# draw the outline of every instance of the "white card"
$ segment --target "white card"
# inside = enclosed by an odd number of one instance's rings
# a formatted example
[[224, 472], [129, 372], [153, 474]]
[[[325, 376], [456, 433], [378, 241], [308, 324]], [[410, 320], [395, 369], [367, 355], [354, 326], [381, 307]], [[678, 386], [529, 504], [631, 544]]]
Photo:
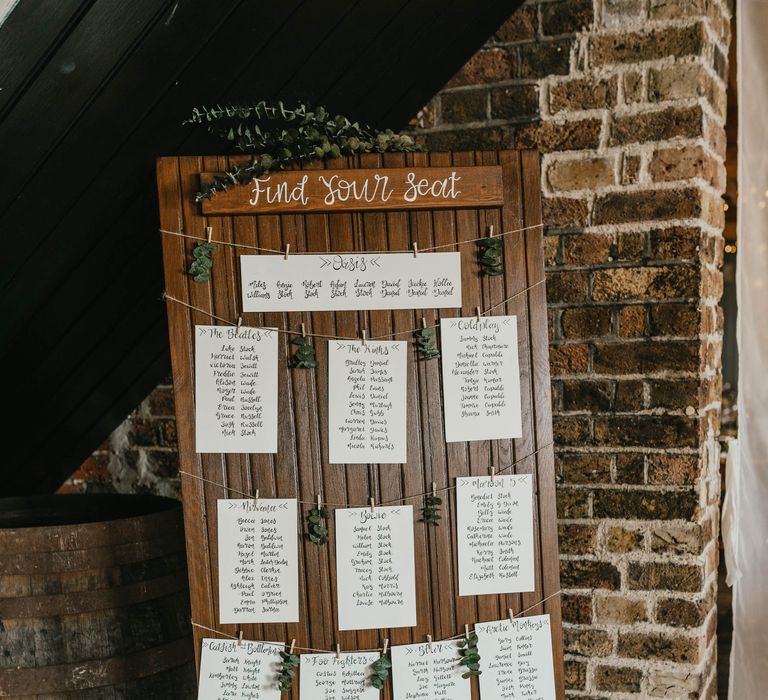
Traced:
[[482, 672], [479, 678], [481, 700], [508, 700], [519, 698], [530, 700], [556, 700], [549, 614], [495, 622], [475, 623], [475, 629], [478, 639], [478, 651], [481, 657], [480, 665]]
[[293, 499], [221, 499], [217, 501], [218, 515], [218, 543], [220, 623], [299, 622], [298, 588], [298, 558], [297, 501]]
[[244, 640], [238, 646], [238, 641], [206, 638], [202, 640], [202, 648], [198, 695], [198, 700], [220, 700], [248, 698], [250, 700], [280, 700], [281, 696], [277, 681], [281, 665], [280, 651], [282, 646]]
[[369, 683], [372, 672], [370, 667], [381, 655], [377, 652], [365, 653], [341, 653], [337, 659], [336, 654], [302, 654], [300, 668], [300, 696], [308, 700], [379, 700], [380, 692]]
[[462, 678], [464, 667], [460, 666], [459, 648], [455, 640], [430, 644], [417, 644], [397, 646], [392, 646], [392, 664], [393, 700], [471, 700], [470, 680]]
[[417, 624], [416, 607], [413, 517], [413, 506], [402, 506], [342, 509], [336, 509], [336, 557], [339, 630], [411, 627]]
[[525, 475], [498, 475], [494, 477], [459, 477], [456, 481], [459, 584], [459, 595], [464, 596], [535, 591], [532, 477]]
[[242, 283], [243, 310], [255, 312], [435, 308], [458, 308], [462, 305], [460, 252], [418, 254], [400, 253], [301, 254], [285, 256], [275, 255], [240, 255]]
[[277, 453], [277, 332], [272, 329], [212, 326], [195, 326], [196, 345], [195, 356], [195, 374], [196, 450], [200, 453]]
[[441, 344], [446, 442], [517, 438], [522, 436], [520, 385], [517, 339], [517, 316], [490, 316], [441, 319]]
[[329, 346], [329, 464], [387, 463], [406, 463], [407, 341], [343, 341], [331, 340]]

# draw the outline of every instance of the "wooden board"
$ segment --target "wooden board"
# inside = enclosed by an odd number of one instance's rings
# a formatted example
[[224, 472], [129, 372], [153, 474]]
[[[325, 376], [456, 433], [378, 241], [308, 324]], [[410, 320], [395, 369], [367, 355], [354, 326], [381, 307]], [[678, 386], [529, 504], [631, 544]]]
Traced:
[[[169, 301], [168, 311], [181, 469], [225, 487], [183, 475], [182, 484], [193, 621], [235, 636], [239, 627], [218, 624], [216, 500], [259, 490], [262, 497], [295, 497], [311, 503], [321, 491], [326, 502], [366, 506], [373, 495], [377, 502], [406, 498], [418, 514], [423, 494], [434, 480], [439, 488], [453, 485], [457, 476], [489, 474], [489, 465], [534, 475], [536, 590], [532, 593], [458, 597], [454, 491], [445, 493], [442, 524], [436, 528], [415, 522], [418, 625], [414, 628], [337, 632], [333, 530], [327, 547], [300, 541], [300, 623], [242, 626], [246, 639], [280, 641], [296, 638], [299, 646], [332, 650], [338, 642], [343, 650], [376, 648], [388, 637], [391, 644], [422, 642], [429, 633], [437, 640], [462, 632], [464, 624], [505, 618], [508, 610], [551, 614], [558, 699], [564, 696], [556, 511], [538, 153], [525, 151], [451, 153], [370, 155], [307, 166], [306, 170], [414, 168], [501, 167], [502, 202], [493, 206], [428, 209], [205, 216], [193, 199], [202, 173], [221, 172], [230, 164], [225, 157], [160, 158], [158, 171], [161, 229], [204, 238], [206, 226], [213, 226], [213, 239], [280, 250], [288, 243], [295, 252], [408, 250], [415, 241], [421, 249], [475, 239], [493, 225], [496, 231], [517, 231], [504, 237], [505, 276], [486, 278], [479, 276], [476, 243], [447, 248], [462, 251], [463, 310], [418, 310], [243, 314], [243, 324], [298, 330], [302, 321], [310, 333], [355, 337], [367, 328], [372, 336], [401, 332], [405, 341], [424, 315], [429, 325], [441, 318], [473, 314], [476, 306], [487, 308], [511, 298], [492, 313], [519, 315], [524, 330], [519, 340], [523, 427], [522, 439], [461, 443], [445, 443], [439, 361], [419, 362], [412, 344], [408, 370], [408, 462], [403, 465], [328, 465], [328, 344], [318, 339], [315, 343], [319, 365], [314, 371], [288, 369], [290, 350], [286, 334], [280, 334], [279, 397], [279, 452], [274, 455], [203, 455], [195, 453], [193, 325], [211, 323], [210, 313], [235, 322], [241, 313], [238, 255], [254, 251], [218, 246], [210, 284], [194, 283], [186, 272], [194, 240], [163, 234], [166, 293], [203, 312]], [[201, 638], [212, 633], [194, 628], [198, 664]], [[302, 522], [310, 505], [300, 506]]]

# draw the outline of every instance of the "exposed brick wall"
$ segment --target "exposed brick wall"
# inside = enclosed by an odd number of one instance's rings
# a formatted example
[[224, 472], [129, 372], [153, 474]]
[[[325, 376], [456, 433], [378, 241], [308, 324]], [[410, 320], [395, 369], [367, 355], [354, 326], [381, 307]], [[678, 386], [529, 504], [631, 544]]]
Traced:
[[[714, 698], [714, 647], [719, 478], [716, 453], [721, 389], [722, 316], [720, 312], [725, 138], [723, 130], [730, 13], [721, 0], [546, 0], [523, 5], [417, 117], [419, 136], [434, 149], [529, 147], [542, 151], [553, 407], [557, 453], [558, 497], [568, 693], [571, 698]], [[94, 458], [118, 490], [154, 490], [172, 494], [178, 489], [170, 391], [163, 385], [146, 400]]]
[[718, 0], [597, 0], [530, 2], [518, 11], [451, 81], [420, 115], [422, 139], [433, 148], [527, 146], [542, 151], [555, 437], [556, 441], [567, 682], [571, 697], [713, 697], [718, 483], [716, 441], [719, 426], [722, 317], [720, 313], [725, 139], [726, 79], [730, 13]]

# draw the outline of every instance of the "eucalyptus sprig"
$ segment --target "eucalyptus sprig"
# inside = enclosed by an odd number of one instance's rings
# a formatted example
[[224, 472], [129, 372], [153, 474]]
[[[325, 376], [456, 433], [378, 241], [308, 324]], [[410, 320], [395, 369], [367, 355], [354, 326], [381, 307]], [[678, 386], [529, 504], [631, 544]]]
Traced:
[[372, 686], [382, 691], [386, 680], [389, 676], [389, 671], [392, 666], [391, 662], [388, 656], [382, 654], [371, 666], [372, 673], [371, 680]]
[[212, 254], [216, 249], [215, 244], [206, 242], [196, 244], [193, 249], [193, 260], [189, 268], [188, 272], [193, 278], [195, 282], [207, 282], [210, 278], [210, 271], [213, 265]]
[[306, 337], [302, 336], [298, 336], [291, 342], [298, 347], [291, 357], [290, 366], [294, 368], [316, 368], [318, 364], [315, 353], [315, 349]]
[[503, 253], [503, 239], [500, 237], [493, 237], [489, 236], [478, 240], [478, 259], [482, 276], [498, 276], [503, 274], [504, 270], [502, 257]]
[[280, 655], [282, 662], [280, 672], [278, 679], [278, 686], [281, 692], [287, 692], [291, 690], [296, 676], [295, 668], [299, 666], [300, 662], [299, 656], [293, 653], [293, 644], [289, 652], [281, 651]]
[[435, 331], [431, 328], [426, 327], [421, 329], [416, 330], [414, 334], [416, 338], [417, 347], [422, 360], [429, 360], [441, 357], [436, 345]]
[[328, 540], [328, 530], [324, 523], [329, 518], [329, 512], [325, 506], [315, 506], [308, 511], [307, 520], [307, 536], [310, 541], [316, 544], [321, 545], [326, 544]]
[[459, 664], [465, 667], [466, 671], [462, 674], [462, 678], [468, 679], [473, 676], [479, 676], [482, 672], [479, 665], [480, 657], [478, 649], [478, 639], [476, 633], [472, 632], [458, 643], [460, 648], [459, 653], [461, 657]]
[[442, 499], [434, 495], [427, 495], [424, 501], [425, 504], [422, 510], [422, 517], [421, 521], [429, 525], [438, 526], [439, 522], [442, 518], [439, 507], [442, 503]]
[[303, 103], [288, 107], [281, 101], [272, 103], [262, 100], [252, 104], [203, 106], [194, 108], [191, 116], [183, 124], [202, 125], [212, 134], [227, 141], [240, 151], [252, 154], [253, 158], [248, 165], [234, 167], [205, 186], [196, 196], [196, 201], [207, 199], [233, 184], [245, 184], [267, 172], [294, 167], [310, 161], [371, 152], [411, 152], [424, 150], [411, 136], [387, 130], [381, 131], [353, 121], [342, 115], [333, 115], [323, 106], [312, 107]]

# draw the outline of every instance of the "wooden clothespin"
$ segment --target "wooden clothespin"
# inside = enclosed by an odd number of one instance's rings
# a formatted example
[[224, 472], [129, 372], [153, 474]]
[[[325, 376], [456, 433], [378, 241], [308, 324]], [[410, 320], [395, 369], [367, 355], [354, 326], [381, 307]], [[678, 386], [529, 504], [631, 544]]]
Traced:
[[285, 246], [284, 259], [285, 260], [287, 261], [289, 256], [290, 248], [291, 247], [290, 244], [286, 244]]
[[238, 635], [238, 640], [237, 645], [238, 647], [242, 646], [243, 638], [243, 631], [244, 630], [240, 629]]
[[414, 241], [412, 244], [413, 254], [414, 258], [418, 258], [418, 243]]
[[464, 628], [465, 630], [465, 638], [468, 639], [470, 635], [469, 628], [469, 624], [465, 624]]
[[426, 319], [423, 317], [422, 316], [421, 321], [422, 329], [426, 329], [427, 325]]
[[236, 327], [236, 336], [239, 336], [242, 324], [242, 315], [239, 315]]
[[511, 623], [514, 619], [514, 615], [513, 610], [512, 608], [508, 608], [508, 614], [509, 620]]
[[318, 492], [317, 497], [317, 508], [319, 511], [322, 507], [322, 502], [321, 493]]
[[430, 652], [433, 650], [432, 635], [428, 634], [429, 635], [426, 635], [428, 647]]
[[293, 654], [296, 642], [296, 639], [292, 639], [289, 651], [290, 656], [291, 655]]
[[435, 497], [436, 495], [436, 482], [434, 481], [432, 481], [432, 496]]
[[476, 306], [476, 310], [477, 320], [480, 321], [481, 321], [481, 311], [480, 306]]
[[370, 508], [372, 513], [374, 512], [375, 502], [374, 498], [372, 495], [370, 498]]
[[495, 476], [496, 472], [496, 468], [492, 466], [490, 469], [490, 473], [491, 481], [494, 481]]
[[255, 495], [254, 499], [257, 506], [259, 501], [259, 496], [260, 492], [259, 489], [256, 489], [255, 491]]
[[338, 642], [336, 645], [336, 658], [339, 659], [341, 654], [340, 648], [340, 644]]
[[206, 229], [206, 242], [210, 244], [211, 242], [213, 229], [211, 226], [207, 226]]
[[489, 238], [493, 237], [494, 230], [494, 226], [490, 224], [489, 229], [488, 236]]
[[367, 330], [363, 329], [362, 332], [362, 345], [365, 346], [366, 344], [367, 334]]
[[385, 638], [382, 651], [382, 656], [386, 656], [387, 651], [389, 643], [389, 639]]
[[303, 338], [306, 338], [306, 334], [305, 325], [302, 321], [301, 326], [301, 334]]

